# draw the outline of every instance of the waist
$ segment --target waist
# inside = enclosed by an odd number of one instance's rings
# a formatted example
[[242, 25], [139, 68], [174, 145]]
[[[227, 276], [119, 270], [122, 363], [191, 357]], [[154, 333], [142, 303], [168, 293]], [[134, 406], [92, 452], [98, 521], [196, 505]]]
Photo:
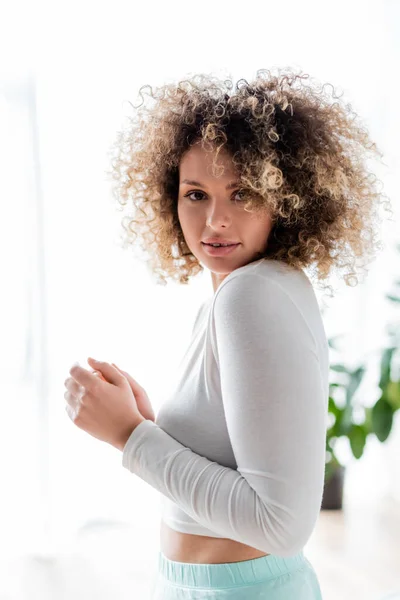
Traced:
[[241, 543], [237, 541], [226, 538], [216, 538], [179, 532], [171, 528], [161, 519], [160, 534], [160, 545], [162, 553], [170, 560], [180, 562], [206, 564], [217, 564], [237, 562], [268, 556], [269, 554]]

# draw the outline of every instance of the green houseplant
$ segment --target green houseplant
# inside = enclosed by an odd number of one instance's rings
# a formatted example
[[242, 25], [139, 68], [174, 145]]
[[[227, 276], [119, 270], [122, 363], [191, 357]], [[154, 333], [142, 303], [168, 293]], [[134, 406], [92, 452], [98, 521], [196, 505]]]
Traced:
[[[380, 363], [379, 394], [373, 406], [367, 407], [354, 401], [355, 393], [359, 387], [366, 373], [365, 363], [359, 364], [356, 369], [351, 369], [340, 363], [330, 364], [330, 370], [332, 377], [329, 388], [329, 397], [328, 412], [330, 416], [326, 439], [326, 463], [324, 491], [321, 509], [341, 509], [343, 498], [343, 485], [345, 473], [345, 466], [340, 463], [335, 452], [335, 446], [339, 438], [347, 437], [354, 458], [359, 459], [363, 455], [368, 435], [375, 435], [381, 443], [386, 441], [392, 429], [394, 413], [400, 408], [400, 374], [395, 361], [400, 345], [400, 326], [399, 321], [388, 325], [386, 331], [390, 340], [387, 346], [379, 351], [378, 358]], [[385, 294], [386, 299], [395, 304], [400, 304], [400, 280], [396, 280], [395, 285], [399, 290], [395, 295]], [[328, 342], [330, 347], [336, 349], [335, 338], [330, 338]], [[355, 421], [355, 414], [356, 409], [359, 417]], [[400, 245], [396, 248], [400, 251]]]

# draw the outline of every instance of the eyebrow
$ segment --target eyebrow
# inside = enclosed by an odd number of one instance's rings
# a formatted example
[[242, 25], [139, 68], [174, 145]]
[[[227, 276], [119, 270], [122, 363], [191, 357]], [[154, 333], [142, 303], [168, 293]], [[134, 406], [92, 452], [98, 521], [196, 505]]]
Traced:
[[[183, 179], [181, 183], [182, 184], [194, 185], [202, 187], [207, 187], [201, 183], [193, 180]], [[241, 182], [239, 181], [232, 181], [234, 182], [230, 182], [226, 187], [227, 190], [231, 189], [239, 185], [241, 185]]]

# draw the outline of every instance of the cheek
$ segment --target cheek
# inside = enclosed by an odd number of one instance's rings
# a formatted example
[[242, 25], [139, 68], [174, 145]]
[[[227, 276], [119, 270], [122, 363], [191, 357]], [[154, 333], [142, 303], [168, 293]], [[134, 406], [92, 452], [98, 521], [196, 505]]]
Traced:
[[185, 216], [185, 212], [182, 208], [182, 207], [178, 202], [177, 210], [179, 222], [180, 222], [182, 228], [182, 230], [185, 225], [185, 220], [186, 222]]
[[254, 234], [257, 239], [262, 242], [267, 239], [272, 228], [272, 222], [270, 217], [266, 217], [265, 215], [260, 215], [262, 216], [256, 217], [253, 223], [254, 230]]
[[193, 218], [193, 214], [190, 213], [185, 206], [178, 207], [178, 217], [181, 228], [184, 235], [188, 242], [192, 237], [195, 237], [196, 223], [196, 219]]
[[178, 205], [178, 215], [179, 221], [183, 229], [185, 227], [188, 220], [187, 217], [187, 213], [183, 207]]
[[201, 212], [198, 206], [196, 207], [189, 205], [185, 203], [180, 203], [177, 207], [178, 216], [180, 221], [189, 225], [194, 225], [197, 221], [201, 220]]

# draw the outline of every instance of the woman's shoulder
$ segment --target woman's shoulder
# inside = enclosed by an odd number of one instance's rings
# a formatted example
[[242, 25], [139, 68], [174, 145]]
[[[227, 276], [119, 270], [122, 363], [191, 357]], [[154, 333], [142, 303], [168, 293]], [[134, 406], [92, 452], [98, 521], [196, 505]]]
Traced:
[[223, 280], [216, 292], [211, 310], [212, 320], [229, 327], [252, 328], [256, 336], [263, 327], [270, 328], [271, 319], [280, 327], [303, 333], [310, 339], [311, 346], [317, 351], [319, 342], [324, 345], [324, 331], [318, 301], [312, 285], [307, 275], [302, 269], [298, 269], [279, 261], [267, 259], [262, 259], [233, 271]]
[[243, 293], [250, 292], [253, 285], [255, 288], [260, 279], [262, 279], [262, 288], [267, 291], [275, 289], [285, 292], [295, 300], [299, 295], [299, 300], [305, 295], [314, 295], [313, 287], [307, 275], [302, 269], [298, 269], [281, 261], [263, 258], [233, 270], [220, 284], [215, 294], [214, 301], [219, 293], [224, 296], [229, 295], [231, 291], [238, 291], [243, 290]]

